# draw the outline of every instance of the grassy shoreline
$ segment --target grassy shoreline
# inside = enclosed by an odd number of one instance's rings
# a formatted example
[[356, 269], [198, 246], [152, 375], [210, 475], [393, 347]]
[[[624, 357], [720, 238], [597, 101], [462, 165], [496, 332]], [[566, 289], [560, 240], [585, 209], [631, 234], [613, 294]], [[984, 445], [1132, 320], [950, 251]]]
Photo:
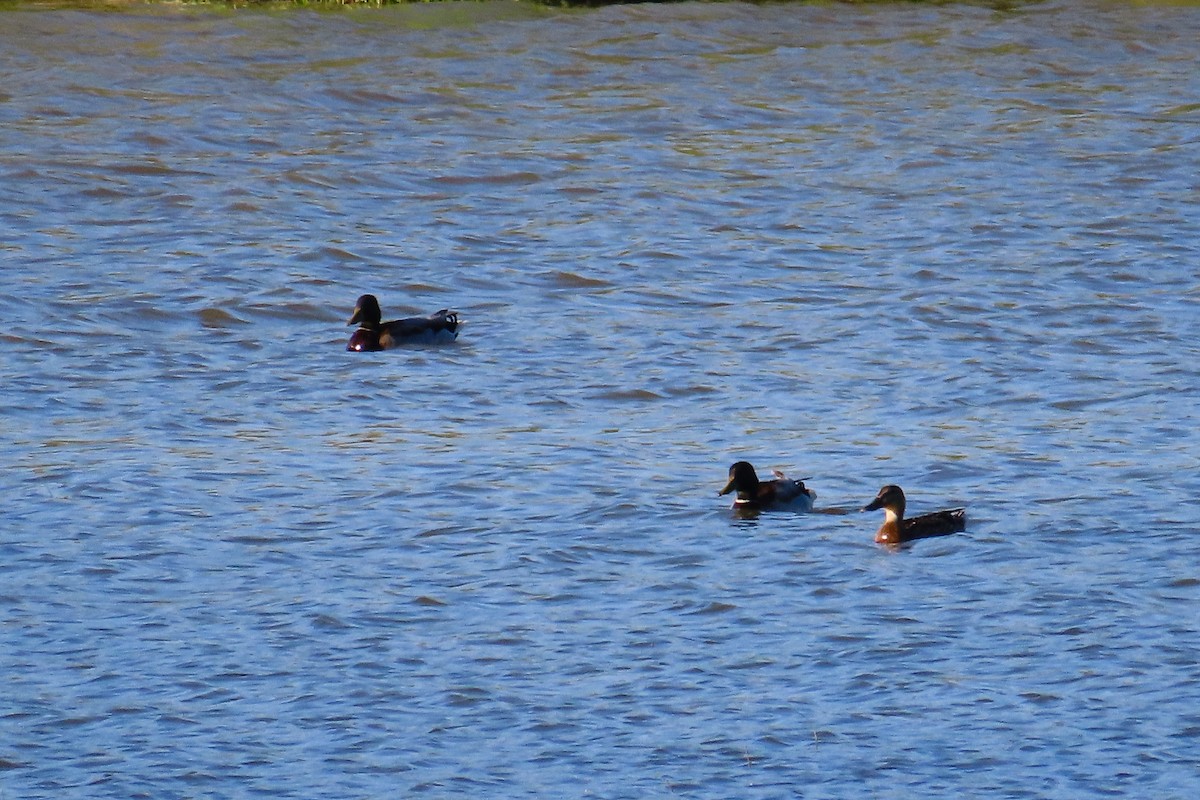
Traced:
[[[484, 4], [498, 0], [0, 0], [0, 10], [77, 9], [123, 9], [150, 6], [172, 6], [187, 7], [200, 6], [256, 8], [319, 7], [377, 7], [419, 5], [441, 5], [455, 3]], [[585, 7], [645, 3], [661, 4], [686, 2], [690, 0], [500, 0], [538, 6], [561, 7]], [[811, 0], [780, 0], [784, 2], [796, 2], [811, 4]], [[860, 3], [865, 0], [836, 0], [842, 2]], [[723, 2], [726, 0], [701, 0], [705, 2]], [[817, 0], [819, 4], [829, 0]]]
[[[704, 2], [708, 3], [739, 2], [761, 5], [840, 5], [853, 6], [876, 5], [974, 5], [1003, 9], [1039, 4], [1046, 0], [0, 0], [0, 9], [120, 9], [151, 6], [172, 6], [187, 7], [206, 6], [236, 8], [295, 8], [379, 7], [417, 5], [439, 5], [457, 3], [517, 2], [534, 6], [557, 7], [594, 7], [616, 5], [651, 4], [675, 4], [687, 2]], [[1130, 0], [1138, 5], [1200, 5], [1200, 0]]]

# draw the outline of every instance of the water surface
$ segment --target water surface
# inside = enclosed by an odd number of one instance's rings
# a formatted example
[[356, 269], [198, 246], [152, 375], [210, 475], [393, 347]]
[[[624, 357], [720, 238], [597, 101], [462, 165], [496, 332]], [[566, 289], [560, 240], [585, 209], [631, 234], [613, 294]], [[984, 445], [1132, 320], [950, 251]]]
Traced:
[[[1200, 726], [1197, 419], [1200, 222], [1200, 8], [1096, 2], [1015, 6], [679, 4], [568, 11], [495, 3], [311, 13], [151, 7], [105, 12], [27, 8], [0, 13], [0, 355], [4, 520], [0, 546], [0, 797], [673, 797], [1195, 797]], [[770, 514], [739, 521], [716, 496], [731, 461], [811, 478], [821, 512], [858, 509], [886, 482], [906, 487], [912, 511], [967, 504], [967, 532], [890, 552], [872, 544], [876, 514]], [[354, 297], [369, 290], [393, 316], [454, 307], [467, 323], [456, 345], [361, 355], [343, 351]]]

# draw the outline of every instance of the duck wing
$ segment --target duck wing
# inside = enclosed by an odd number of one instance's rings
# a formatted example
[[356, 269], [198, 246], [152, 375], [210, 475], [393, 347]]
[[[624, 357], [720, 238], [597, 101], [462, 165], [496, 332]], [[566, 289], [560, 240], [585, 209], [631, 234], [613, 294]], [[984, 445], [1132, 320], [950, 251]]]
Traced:
[[444, 309], [425, 317], [413, 317], [387, 322], [382, 325], [382, 332], [393, 342], [399, 342], [419, 340], [453, 339], [457, 337], [459, 322], [456, 313]]
[[965, 527], [965, 508], [958, 508], [932, 512], [903, 520], [905, 540], [946, 535], [963, 531]]
[[775, 480], [766, 482], [764, 486], [771, 486], [769, 492], [774, 502], [780, 504], [790, 504], [794, 503], [798, 506], [807, 506], [810, 510], [816, 494], [807, 489], [802, 480], [787, 479], [780, 471], [774, 471]]

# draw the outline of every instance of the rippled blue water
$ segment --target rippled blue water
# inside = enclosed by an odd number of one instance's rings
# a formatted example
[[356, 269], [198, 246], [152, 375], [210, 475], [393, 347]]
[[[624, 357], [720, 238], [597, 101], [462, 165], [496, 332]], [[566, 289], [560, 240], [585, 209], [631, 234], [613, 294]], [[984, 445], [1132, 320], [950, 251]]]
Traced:
[[[41, 9], [0, 12], [0, 363], [4, 516], [0, 560], [0, 798], [341, 797], [1194, 797], [1200, 788], [1200, 581], [1196, 532], [1200, 290], [1200, 8], [1055, 1], [1014, 7], [688, 4], [568, 11], [495, 3], [317, 13], [147, 7], [108, 13]], [[452, 306], [467, 322], [455, 346], [346, 354], [353, 298], [369, 290], [396, 316]], [[810, 477], [819, 512], [735, 519], [717, 494], [731, 460]], [[967, 532], [890, 551], [872, 544], [878, 515], [851, 513], [891, 481], [907, 488], [911, 511], [966, 504]]]

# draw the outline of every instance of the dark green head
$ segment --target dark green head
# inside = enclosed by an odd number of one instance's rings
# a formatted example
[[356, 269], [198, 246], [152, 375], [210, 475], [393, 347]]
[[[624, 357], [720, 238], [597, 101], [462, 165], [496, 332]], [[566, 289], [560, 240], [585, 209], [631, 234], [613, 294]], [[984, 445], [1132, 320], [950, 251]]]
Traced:
[[382, 316], [379, 304], [375, 296], [370, 294], [364, 294], [357, 299], [353, 314], [347, 324], [351, 325], [358, 324], [363, 327], [370, 328], [377, 328], [380, 324]]

